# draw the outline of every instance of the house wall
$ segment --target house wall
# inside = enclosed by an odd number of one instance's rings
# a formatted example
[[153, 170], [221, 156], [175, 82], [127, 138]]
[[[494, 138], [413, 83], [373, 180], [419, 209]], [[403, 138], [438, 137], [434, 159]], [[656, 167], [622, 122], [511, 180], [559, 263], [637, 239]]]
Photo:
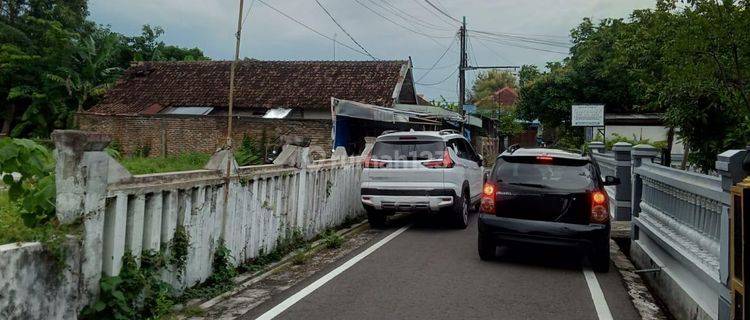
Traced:
[[[158, 156], [163, 154], [174, 155], [190, 152], [212, 153], [224, 144], [226, 135], [227, 119], [221, 116], [149, 115], [108, 115], [78, 114], [80, 130], [104, 133], [112, 137], [124, 154], [131, 154], [140, 149], [148, 149], [149, 156]], [[233, 123], [233, 134], [236, 144], [246, 135], [254, 139], [261, 139], [264, 131], [269, 144], [283, 144], [280, 137], [287, 135], [298, 135], [311, 139], [311, 145], [321, 147], [329, 156], [332, 148], [331, 137], [331, 119], [267, 119], [252, 117], [236, 117]]]

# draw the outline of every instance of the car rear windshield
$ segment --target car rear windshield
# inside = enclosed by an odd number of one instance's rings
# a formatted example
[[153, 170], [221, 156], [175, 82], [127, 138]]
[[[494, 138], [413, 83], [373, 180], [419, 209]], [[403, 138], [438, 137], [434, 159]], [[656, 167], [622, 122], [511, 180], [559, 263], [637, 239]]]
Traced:
[[443, 153], [445, 149], [445, 143], [442, 141], [405, 141], [379, 141], [375, 143], [372, 152], [372, 158], [382, 160], [397, 160], [401, 161], [408, 160], [423, 160], [438, 159], [442, 158]]
[[573, 160], [537, 160], [536, 158], [516, 157], [501, 157], [496, 161], [493, 176], [499, 184], [504, 184], [524, 186], [535, 188], [561, 189], [564, 190], [589, 190], [594, 187], [595, 175], [591, 165], [588, 161]]

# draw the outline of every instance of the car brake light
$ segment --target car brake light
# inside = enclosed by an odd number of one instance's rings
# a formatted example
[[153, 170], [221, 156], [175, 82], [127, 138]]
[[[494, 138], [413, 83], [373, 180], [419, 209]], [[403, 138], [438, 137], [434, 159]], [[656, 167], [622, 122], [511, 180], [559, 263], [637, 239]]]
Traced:
[[453, 160], [451, 158], [447, 148], [444, 151], [442, 159], [438, 160], [434, 160], [422, 162], [422, 165], [428, 168], [453, 168], [455, 164]]
[[495, 202], [496, 186], [491, 183], [485, 183], [483, 187], [483, 191], [480, 204], [480, 212], [487, 214], [496, 214]]
[[542, 161], [552, 161], [553, 159], [553, 157], [547, 156], [537, 156], [536, 159]]
[[605, 193], [600, 191], [596, 191], [591, 194], [591, 213], [590, 217], [592, 222], [597, 223], [605, 223], [609, 218], [609, 213], [608, 206], [607, 197]]
[[364, 167], [369, 168], [381, 168], [385, 167], [388, 163], [381, 161], [373, 160], [371, 155], [368, 155], [365, 159], [364, 163]]

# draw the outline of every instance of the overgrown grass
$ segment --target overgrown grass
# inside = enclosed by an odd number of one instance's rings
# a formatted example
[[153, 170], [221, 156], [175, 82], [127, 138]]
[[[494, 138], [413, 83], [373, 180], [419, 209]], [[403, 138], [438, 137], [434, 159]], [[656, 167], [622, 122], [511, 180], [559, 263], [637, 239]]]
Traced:
[[211, 156], [210, 154], [193, 152], [175, 156], [157, 157], [150, 158], [148, 157], [127, 157], [120, 160], [120, 163], [133, 174], [146, 174], [167, 172], [195, 170], [203, 168], [207, 163]]

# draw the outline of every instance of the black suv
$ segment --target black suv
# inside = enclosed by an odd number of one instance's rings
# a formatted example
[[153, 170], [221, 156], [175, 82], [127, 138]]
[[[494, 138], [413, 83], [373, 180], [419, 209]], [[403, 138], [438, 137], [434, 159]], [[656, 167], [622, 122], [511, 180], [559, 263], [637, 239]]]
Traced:
[[589, 156], [553, 149], [518, 149], [499, 155], [483, 189], [479, 219], [478, 251], [481, 259], [486, 260], [494, 258], [496, 245], [515, 242], [575, 246], [588, 252], [594, 271], [605, 272], [609, 270], [609, 243], [610, 225], [609, 202], [604, 186], [619, 184], [617, 177], [608, 176], [602, 181], [598, 166]]

